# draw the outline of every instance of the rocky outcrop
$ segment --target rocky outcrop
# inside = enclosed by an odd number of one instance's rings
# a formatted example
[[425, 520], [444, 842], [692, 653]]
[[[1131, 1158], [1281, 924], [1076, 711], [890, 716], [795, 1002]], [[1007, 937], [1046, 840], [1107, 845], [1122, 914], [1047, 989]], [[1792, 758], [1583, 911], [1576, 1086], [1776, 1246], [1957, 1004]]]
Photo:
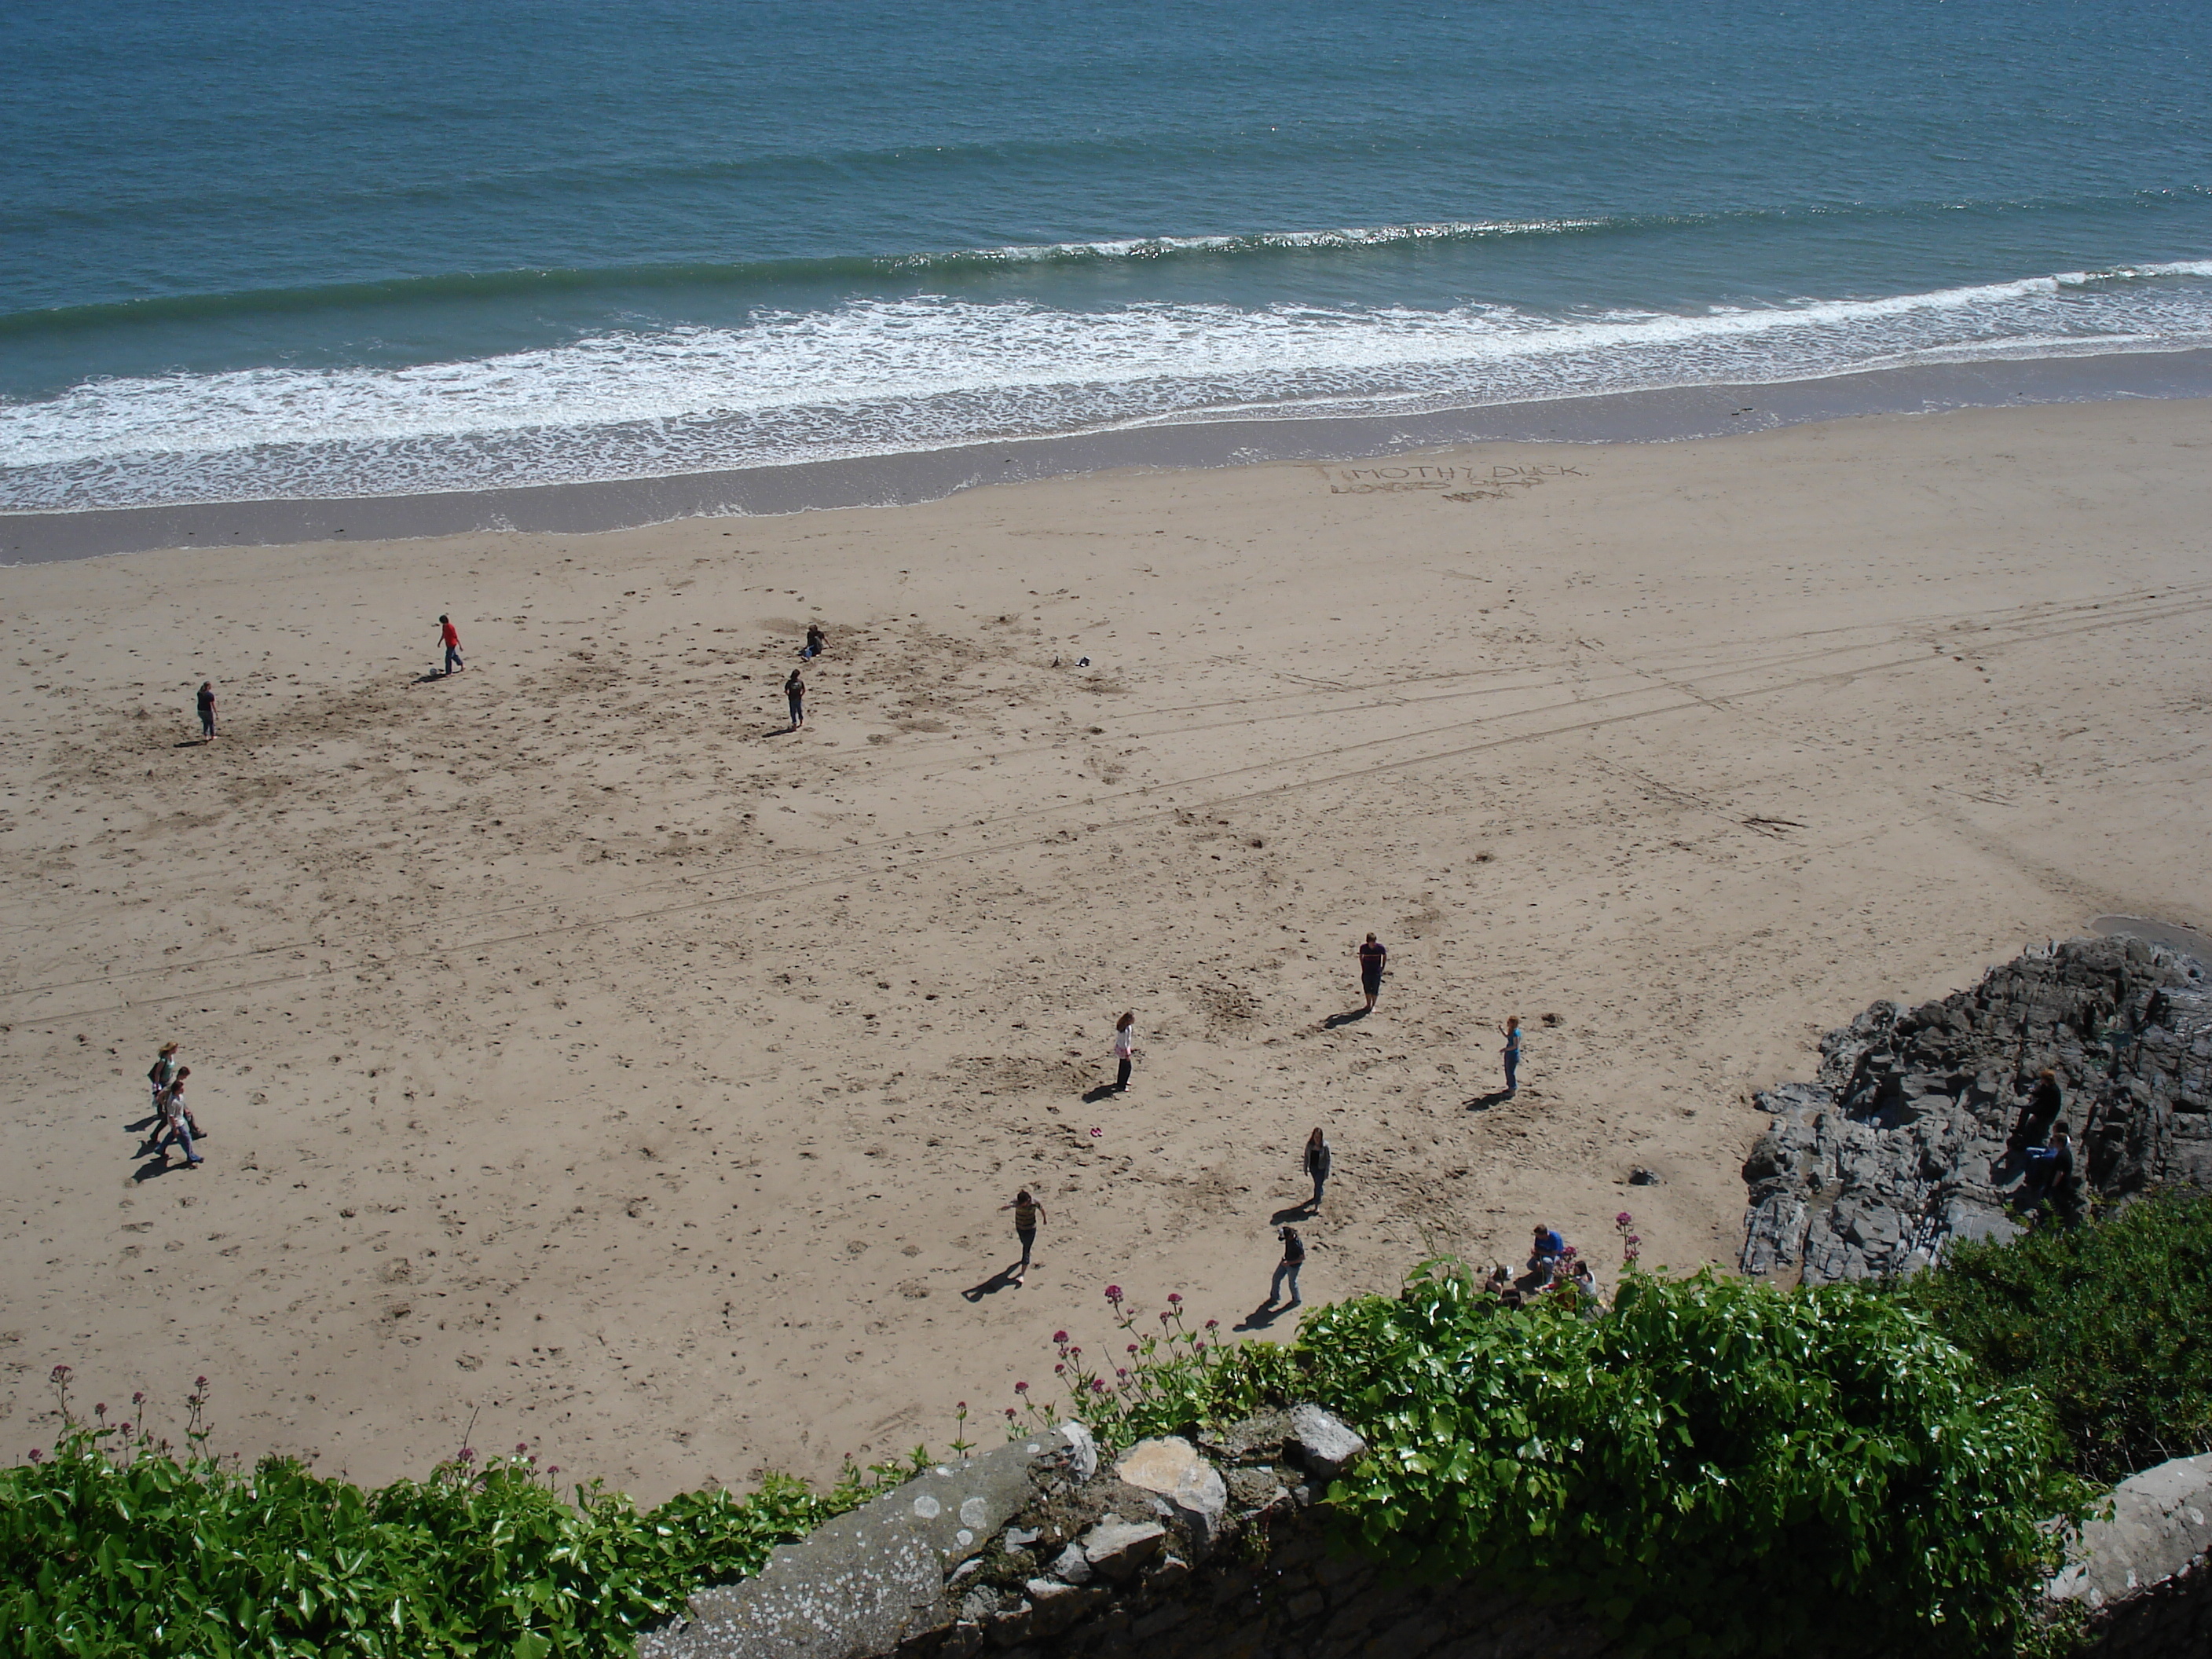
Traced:
[[2075, 1185], [2041, 1201], [2069, 1212], [2089, 1193], [2116, 1197], [2174, 1181], [2212, 1188], [2212, 995], [2203, 963], [2139, 938], [2082, 939], [2025, 954], [1990, 971], [1977, 988], [1911, 1009], [1879, 1002], [1821, 1042], [1822, 1062], [1814, 1082], [1782, 1084], [1753, 1097], [1775, 1119], [1743, 1166], [1749, 1194], [1741, 1266], [1747, 1273], [1820, 1283], [1914, 1271], [1936, 1259], [1953, 1239], [2010, 1236], [2018, 1231], [2024, 1160], [2015, 1132], [2027, 1091], [2044, 1069], [2055, 1072], [2078, 1153]]
[[2046, 1589], [2051, 1601], [2077, 1601], [2087, 1609], [2091, 1650], [2103, 1659], [2140, 1659], [2212, 1651], [2212, 1455], [2176, 1460], [2130, 1477], [2114, 1489], [2111, 1515], [2088, 1523], [2068, 1566]]
[[1106, 1466], [1079, 1425], [931, 1471], [775, 1554], [756, 1580], [696, 1593], [683, 1620], [641, 1641], [641, 1659], [922, 1659], [1010, 1650], [1010, 1659], [1127, 1655], [1150, 1659], [1305, 1659], [1386, 1650], [1399, 1659], [1602, 1659], [1614, 1644], [1571, 1609], [1540, 1608], [1486, 1583], [1419, 1584], [1328, 1547], [1316, 1502], [1329, 1480], [1366, 1454], [1361, 1437], [1329, 1412], [1304, 1404], [1195, 1440], [1168, 1436], [1138, 1443]]

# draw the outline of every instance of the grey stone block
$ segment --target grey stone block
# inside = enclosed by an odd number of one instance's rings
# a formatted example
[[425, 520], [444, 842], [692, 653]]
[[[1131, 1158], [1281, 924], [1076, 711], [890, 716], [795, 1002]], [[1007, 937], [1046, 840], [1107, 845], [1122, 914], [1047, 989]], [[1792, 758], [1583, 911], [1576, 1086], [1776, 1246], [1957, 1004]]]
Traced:
[[2092, 1521], [2085, 1528], [2068, 1566], [2051, 1582], [2046, 1592], [2054, 1600], [2079, 1600], [2095, 1610], [2146, 1592], [2192, 1570], [2202, 1570], [2212, 1548], [2212, 1454], [2170, 1462], [2128, 1478], [2113, 1490], [2112, 1518]]
[[1299, 1462], [1311, 1474], [1324, 1480], [1335, 1479], [1367, 1451], [1366, 1443], [1338, 1417], [1315, 1404], [1294, 1405], [1290, 1413], [1291, 1436], [1290, 1447]]
[[1091, 1569], [1116, 1583], [1126, 1581], [1160, 1550], [1167, 1534], [1159, 1524], [1109, 1522], [1091, 1528], [1080, 1540], [1081, 1551]]

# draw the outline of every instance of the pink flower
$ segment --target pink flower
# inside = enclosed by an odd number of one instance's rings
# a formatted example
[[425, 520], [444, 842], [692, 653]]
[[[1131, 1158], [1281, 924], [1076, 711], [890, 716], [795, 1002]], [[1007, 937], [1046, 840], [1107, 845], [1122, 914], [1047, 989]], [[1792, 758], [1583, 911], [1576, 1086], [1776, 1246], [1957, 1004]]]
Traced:
[[1079, 1358], [1083, 1351], [1079, 1345], [1069, 1347], [1069, 1353], [1072, 1358]]
[[29, 1462], [35, 1466], [43, 1461], [44, 1453], [40, 1449], [33, 1448], [28, 1455]]
[[1091, 1387], [1094, 1393], [1103, 1393], [1106, 1386], [1103, 1380], [1099, 1378], [1092, 1378]]
[[1065, 1364], [1055, 1364], [1054, 1369], [1054, 1375], [1064, 1375], [1066, 1370]]
[[143, 1391], [134, 1391], [132, 1397], [132, 1402], [135, 1407], [143, 1404], [145, 1396]]
[[546, 1472], [549, 1476], [556, 1475], [561, 1472], [561, 1466], [556, 1465], [550, 1465]]
[[1015, 1407], [1006, 1407], [1004, 1413], [1010, 1421], [1016, 1418], [1017, 1413]]
[[208, 1386], [209, 1379], [204, 1376], [201, 1376], [196, 1378], [195, 1386], [200, 1389], [204, 1389]]
[[1632, 1249], [1640, 1245], [1641, 1242], [1640, 1237], [1632, 1234], [1626, 1237], [1625, 1242], [1627, 1246]]
[[1632, 1223], [1632, 1218], [1630, 1212], [1625, 1211], [1618, 1213], [1615, 1219], [1617, 1228], [1626, 1230]]
[[472, 1448], [464, 1446], [458, 1454], [458, 1461], [464, 1463], [472, 1462], [475, 1459], [476, 1455]]
[[1169, 1322], [1171, 1317], [1170, 1310], [1162, 1310], [1158, 1316], [1163, 1324]]
[[1105, 1291], [1106, 1298], [1111, 1303], [1118, 1304], [1123, 1298], [1123, 1291], [1118, 1285], [1109, 1285]]
[[528, 1449], [526, 1443], [518, 1443], [515, 1447], [515, 1455], [523, 1456], [527, 1455]]
[[1179, 1293], [1170, 1292], [1167, 1298], [1170, 1305], [1179, 1305], [1183, 1299]]
[[1103, 1137], [1103, 1128], [1094, 1127], [1089, 1132], [1092, 1137]]
[[1056, 1345], [1066, 1345], [1069, 1339], [1068, 1333], [1064, 1329], [1054, 1332], [1052, 1339]]
[[1133, 1343], [1127, 1346], [1127, 1352], [1133, 1356], [1139, 1352], [1138, 1345]]
[[51, 1379], [56, 1382], [65, 1382], [72, 1373], [72, 1369], [65, 1364], [54, 1365], [51, 1373]]
[[131, 1424], [127, 1420], [121, 1423], [119, 1426], [121, 1432], [127, 1436], [131, 1431]]
[[104, 1403], [97, 1403], [94, 1408], [96, 1417], [104, 1419], [106, 1408]]
[[960, 1413], [964, 1413], [969, 1410], [968, 1402], [963, 1401], [956, 1402], [956, 1410]]
[[1127, 1369], [1117, 1367], [1115, 1373], [1117, 1379], [1126, 1380], [1129, 1374]]
[[1026, 1382], [1018, 1381], [1014, 1385], [1015, 1391], [1018, 1394], [1025, 1394], [1028, 1390], [1029, 1385]]
[[1210, 1332], [1218, 1329], [1218, 1322], [1217, 1319], [1209, 1318], [1205, 1323], [1204, 1329]]

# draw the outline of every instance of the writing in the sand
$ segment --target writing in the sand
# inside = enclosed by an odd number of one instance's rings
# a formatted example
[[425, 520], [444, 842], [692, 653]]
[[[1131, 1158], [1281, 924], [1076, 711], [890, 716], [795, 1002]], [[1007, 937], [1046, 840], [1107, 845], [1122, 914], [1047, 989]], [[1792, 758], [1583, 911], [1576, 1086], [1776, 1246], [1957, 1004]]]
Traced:
[[1516, 488], [1529, 488], [1552, 478], [1588, 477], [1580, 467], [1559, 462], [1521, 465], [1498, 464], [1486, 467], [1431, 465], [1382, 465], [1328, 470], [1332, 495], [1358, 495], [1428, 490], [1479, 490], [1488, 495], [1499, 495]]

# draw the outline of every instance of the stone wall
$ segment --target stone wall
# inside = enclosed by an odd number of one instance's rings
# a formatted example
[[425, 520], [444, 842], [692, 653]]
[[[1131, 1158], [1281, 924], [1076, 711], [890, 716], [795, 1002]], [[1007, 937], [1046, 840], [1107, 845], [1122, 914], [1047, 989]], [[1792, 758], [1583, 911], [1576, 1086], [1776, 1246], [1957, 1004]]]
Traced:
[[1213, 1441], [1147, 1440], [1103, 1468], [1087, 1434], [1075, 1425], [933, 1471], [775, 1554], [757, 1579], [694, 1595], [684, 1621], [645, 1639], [643, 1659], [959, 1659], [985, 1652], [1020, 1659], [1138, 1655], [1152, 1659], [1310, 1659], [1383, 1652], [1394, 1659], [1603, 1659], [1613, 1644], [1568, 1609], [1542, 1609], [1488, 1585], [1412, 1586], [1327, 1547], [1315, 1500], [1328, 1480], [1365, 1450], [1356, 1436], [1325, 1412], [1303, 1407], [1254, 1419]]
[[[1571, 1607], [1540, 1607], [1493, 1584], [1407, 1584], [1365, 1559], [1329, 1548], [1316, 1497], [1366, 1449], [1346, 1426], [1315, 1407], [1261, 1416], [1214, 1439], [1145, 1441], [1107, 1465], [1086, 1431], [1073, 1425], [930, 1471], [775, 1554], [757, 1578], [695, 1594], [684, 1620], [644, 1638], [641, 1659], [962, 1659], [985, 1653], [1016, 1659], [1607, 1659], [1617, 1647]], [[2085, 1607], [2097, 1659], [2136, 1659], [2203, 1651], [2212, 1632], [2212, 1455], [2170, 1463], [2132, 1478], [2115, 1491], [2112, 1516], [2089, 1527], [2071, 1565], [2046, 1589], [2052, 1603]]]
[[1823, 1283], [1917, 1269], [1936, 1258], [1950, 1239], [2011, 1236], [2018, 1228], [2007, 1211], [2021, 1204], [2022, 1158], [2013, 1136], [2025, 1088], [2046, 1067], [2056, 1072], [2077, 1149], [2076, 1187], [2052, 1201], [2073, 1209], [2088, 1192], [2114, 1197], [2172, 1181], [2212, 1187], [2212, 994], [2203, 964], [2140, 939], [2075, 940], [1993, 968], [1977, 988], [1911, 1010], [1880, 1002], [1822, 1041], [1822, 1063], [1814, 1082], [1784, 1084], [1753, 1097], [1775, 1120], [1743, 1167], [1749, 1194], [1741, 1265], [1747, 1273]]

